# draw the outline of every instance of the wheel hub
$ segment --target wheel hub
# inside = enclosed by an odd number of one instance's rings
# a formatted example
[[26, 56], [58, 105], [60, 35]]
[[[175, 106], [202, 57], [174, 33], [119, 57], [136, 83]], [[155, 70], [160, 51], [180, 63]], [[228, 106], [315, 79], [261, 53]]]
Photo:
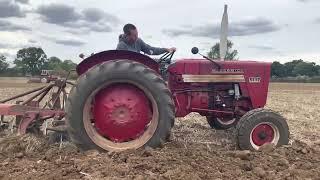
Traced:
[[262, 132], [258, 134], [258, 136], [261, 140], [265, 140], [267, 137], [266, 133], [264, 132]]
[[149, 100], [145, 95], [142, 90], [132, 85], [128, 84], [115, 84], [101, 90], [96, 94], [93, 105], [93, 116], [96, 130], [103, 136], [114, 142], [124, 142], [132, 140], [137, 138], [142, 135], [152, 118], [152, 109]]
[[255, 145], [260, 146], [261, 146], [266, 143], [272, 143], [274, 140], [275, 136], [275, 132], [272, 126], [268, 124], [260, 124], [254, 128], [252, 132], [252, 140]]
[[114, 107], [110, 114], [108, 118], [110, 118], [113, 123], [118, 125], [119, 126], [124, 126], [131, 121], [132, 121], [131, 114], [130, 108], [131, 109], [133, 108], [128, 107], [125, 105], [122, 106], [120, 106]]

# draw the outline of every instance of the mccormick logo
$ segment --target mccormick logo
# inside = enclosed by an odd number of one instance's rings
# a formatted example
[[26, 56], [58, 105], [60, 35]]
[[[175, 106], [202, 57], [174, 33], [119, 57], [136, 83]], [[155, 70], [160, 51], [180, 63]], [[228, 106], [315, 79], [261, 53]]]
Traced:
[[221, 69], [218, 71], [215, 69], [212, 70], [213, 74], [215, 72], [229, 72], [236, 73], [234, 72], [239, 73], [243, 73], [243, 70], [241, 69]]
[[261, 77], [249, 77], [249, 83], [260, 83], [261, 79]]

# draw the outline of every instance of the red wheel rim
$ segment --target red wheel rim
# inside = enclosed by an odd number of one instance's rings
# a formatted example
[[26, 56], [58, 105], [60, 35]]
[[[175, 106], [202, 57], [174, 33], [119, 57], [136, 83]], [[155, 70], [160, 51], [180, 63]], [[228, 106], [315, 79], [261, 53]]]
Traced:
[[251, 145], [256, 149], [260, 149], [258, 148], [265, 144], [271, 144], [271, 143], [275, 145], [278, 143], [280, 135], [278, 129], [273, 123], [265, 122], [266, 123], [261, 123], [255, 126], [252, 130], [250, 135], [250, 139]]
[[117, 80], [102, 85], [93, 92], [91, 94], [87, 99], [83, 111], [83, 119], [84, 127], [89, 137], [95, 144], [103, 149], [110, 151], [123, 151], [129, 149], [136, 149], [141, 147], [147, 143], [151, 138], [157, 129], [159, 117], [158, 107], [154, 97], [148, 89], [135, 82], [127, 80]]
[[148, 99], [145, 95], [143, 91], [133, 85], [127, 84], [116, 84], [100, 90], [95, 96], [95, 100], [93, 106], [93, 114], [95, 126], [96, 130], [103, 136], [114, 142], [124, 142], [132, 140], [137, 138], [141, 136], [150, 122], [152, 118], [152, 108], [150, 103]]

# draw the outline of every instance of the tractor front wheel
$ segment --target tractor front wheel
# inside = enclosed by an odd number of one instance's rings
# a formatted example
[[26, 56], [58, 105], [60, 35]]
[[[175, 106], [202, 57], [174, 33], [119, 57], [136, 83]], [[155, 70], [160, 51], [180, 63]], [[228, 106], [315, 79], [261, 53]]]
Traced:
[[40, 79], [41, 83], [48, 83], [49, 82], [47, 78], [43, 77], [45, 78], [42, 78]]
[[256, 109], [246, 113], [239, 121], [237, 125], [238, 141], [238, 145], [240, 149], [257, 150], [265, 144], [272, 144], [275, 146], [286, 145], [289, 141], [289, 129], [286, 120], [279, 114], [270, 110], [262, 109]]
[[122, 151], [130, 149], [137, 149], [144, 146], [157, 147], [166, 141], [170, 134], [174, 118], [174, 105], [171, 96], [171, 94], [162, 78], [154, 71], [139, 63], [127, 60], [116, 60], [118, 61], [107, 62], [97, 65], [80, 77], [70, 93], [66, 108], [69, 130], [69, 134], [72, 141], [81, 148], [85, 150], [95, 148], [111, 151]]

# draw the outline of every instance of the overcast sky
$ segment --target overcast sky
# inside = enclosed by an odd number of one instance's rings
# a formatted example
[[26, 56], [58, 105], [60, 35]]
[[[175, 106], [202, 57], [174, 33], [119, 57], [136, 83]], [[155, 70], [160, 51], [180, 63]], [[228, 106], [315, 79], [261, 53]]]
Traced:
[[31, 46], [41, 46], [49, 57], [56, 56], [62, 59], [71, 59], [78, 63], [80, 60], [77, 55], [81, 53], [89, 54], [116, 48], [118, 36], [122, 31], [123, 24], [130, 22], [138, 27], [140, 37], [150, 45], [161, 47], [177, 47], [176, 59], [186, 57], [198, 57], [190, 53], [190, 49], [194, 46], [198, 46], [201, 52], [206, 53], [212, 45], [218, 42], [220, 23], [222, 17], [224, 4], [228, 4], [229, 22], [229, 37], [234, 43], [234, 48], [238, 50], [240, 60], [275, 61], [284, 62], [300, 58], [309, 61], [314, 61], [320, 64], [320, 0], [261, 0], [257, 1], [247, 0], [201, 0], [197, 1], [175, 0], [86, 0], [51, 0], [0, 0], [0, 53], [5, 55], [12, 61], [17, 51], [21, 48]]

